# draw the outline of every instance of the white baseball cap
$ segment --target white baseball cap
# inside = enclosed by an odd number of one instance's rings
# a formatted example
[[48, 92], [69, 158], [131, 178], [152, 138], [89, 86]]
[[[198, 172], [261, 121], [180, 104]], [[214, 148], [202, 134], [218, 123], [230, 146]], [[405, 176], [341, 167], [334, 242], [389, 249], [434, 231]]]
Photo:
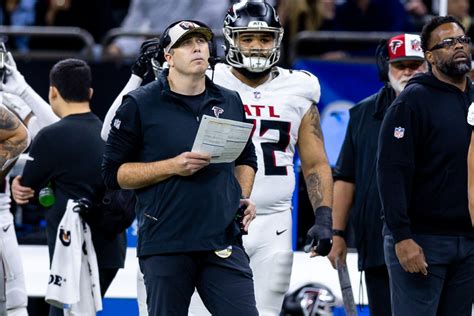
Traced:
[[169, 38], [170, 42], [164, 49], [167, 54], [170, 50], [170, 49], [178, 46], [185, 36], [194, 33], [202, 34], [207, 41], [211, 41], [213, 36], [212, 31], [208, 28], [202, 25], [197, 24], [193, 21], [188, 21], [184, 20], [177, 22], [173, 26], [169, 28], [168, 33]]

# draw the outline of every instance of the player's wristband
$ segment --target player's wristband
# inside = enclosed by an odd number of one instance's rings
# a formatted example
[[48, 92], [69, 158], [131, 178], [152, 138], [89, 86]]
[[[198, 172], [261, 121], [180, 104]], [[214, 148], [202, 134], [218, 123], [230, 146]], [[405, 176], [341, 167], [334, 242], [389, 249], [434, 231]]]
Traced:
[[333, 236], [338, 236], [344, 239], [345, 239], [345, 232], [344, 230], [334, 229], [333, 230]]

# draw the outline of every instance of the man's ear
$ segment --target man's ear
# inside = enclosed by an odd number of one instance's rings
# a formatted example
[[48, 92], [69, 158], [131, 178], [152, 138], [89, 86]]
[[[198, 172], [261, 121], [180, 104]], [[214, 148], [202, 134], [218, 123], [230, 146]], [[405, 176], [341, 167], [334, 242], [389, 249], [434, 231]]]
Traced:
[[430, 65], [433, 65], [434, 64], [434, 60], [433, 53], [430, 51], [426, 51], [425, 54], [425, 58]]
[[93, 91], [94, 92], [92, 88], [89, 88], [89, 100], [91, 100], [93, 95]]
[[59, 92], [56, 87], [52, 86], [50, 86], [49, 91], [49, 98], [50, 100], [54, 100], [54, 99], [58, 98], [59, 94]]
[[164, 57], [170, 68], [174, 66], [173, 59], [173, 55], [170, 53], [164, 53]]

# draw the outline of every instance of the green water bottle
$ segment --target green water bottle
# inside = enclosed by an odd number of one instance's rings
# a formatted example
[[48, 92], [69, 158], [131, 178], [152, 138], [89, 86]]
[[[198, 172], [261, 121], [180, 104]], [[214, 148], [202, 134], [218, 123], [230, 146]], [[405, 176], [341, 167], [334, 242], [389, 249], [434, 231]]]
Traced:
[[51, 183], [48, 183], [48, 185], [40, 190], [38, 198], [40, 205], [42, 205], [44, 207], [51, 207], [55, 202], [55, 198], [53, 190], [51, 187]]

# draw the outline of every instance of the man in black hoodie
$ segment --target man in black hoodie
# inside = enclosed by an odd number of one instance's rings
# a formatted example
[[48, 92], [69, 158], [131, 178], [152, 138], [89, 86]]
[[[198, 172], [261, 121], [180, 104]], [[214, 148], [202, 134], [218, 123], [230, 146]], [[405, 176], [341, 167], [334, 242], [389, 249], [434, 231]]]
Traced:
[[427, 67], [421, 47], [421, 40], [419, 35], [409, 34], [401, 34], [391, 38], [380, 45], [376, 55], [381, 79], [385, 84], [378, 92], [361, 101], [350, 110], [350, 119], [344, 142], [333, 174], [335, 179], [334, 188], [333, 219], [333, 247], [328, 257], [335, 268], [337, 258], [344, 265], [346, 261], [347, 247], [345, 239], [345, 231], [350, 214], [351, 223], [355, 233], [355, 244], [358, 252], [359, 270], [364, 271], [370, 310], [370, 315], [391, 315], [391, 309], [388, 271], [384, 262], [381, 211], [381, 205], [377, 188], [375, 168], [378, 135], [385, 111], [404, 88], [409, 80], [417, 73], [426, 71]]
[[422, 48], [431, 67], [431, 72], [416, 75], [388, 110], [382, 124], [379, 139], [377, 171], [378, 184], [384, 215], [384, 245], [385, 259], [389, 272], [393, 315], [470, 315], [474, 298], [474, 232], [469, 215], [467, 192], [467, 154], [471, 135], [471, 131], [465, 120], [471, 99], [471, 81], [466, 77], [471, 67], [470, 38], [466, 36], [464, 28], [454, 17], [434, 17], [424, 26], [421, 37]]

